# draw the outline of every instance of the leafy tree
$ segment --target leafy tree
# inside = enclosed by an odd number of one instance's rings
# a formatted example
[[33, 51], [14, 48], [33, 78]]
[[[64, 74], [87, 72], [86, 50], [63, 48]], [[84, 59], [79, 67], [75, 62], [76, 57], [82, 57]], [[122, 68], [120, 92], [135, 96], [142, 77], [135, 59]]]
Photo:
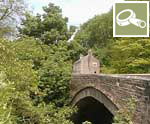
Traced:
[[35, 92], [36, 92], [36, 81], [37, 79], [36, 74], [34, 70], [32, 70], [32, 63], [29, 61], [20, 61], [16, 56], [16, 55], [15, 51], [10, 42], [1, 39], [0, 42], [0, 68], [1, 78], [0, 87], [0, 98], [2, 99], [0, 102], [0, 114], [1, 120], [0, 118], [1, 123], [7, 124], [18, 123], [25, 123], [30, 122], [35, 123], [41, 119], [38, 120], [38, 115], [35, 111], [30, 98], [30, 91]]
[[9, 1], [5, 1], [1, 2], [0, 7], [1, 5], [0, 10], [0, 19], [1, 25], [3, 21], [3, 24], [5, 20], [9, 21], [14, 20], [16, 20], [16, 17], [14, 16], [19, 16], [23, 14], [24, 10], [23, 12], [24, 8], [24, 1], [22, 0], [15, 0], [17, 1], [11, 0], [7, 0]]
[[76, 112], [75, 109], [71, 108], [66, 106], [59, 109], [58, 109], [52, 104], [50, 104], [46, 107], [40, 107], [44, 110], [41, 111], [45, 111], [43, 112], [47, 114], [44, 114], [42, 118], [43, 118], [44, 122], [44, 124], [52, 124], [50, 123], [55, 124], [61, 124], [59, 123], [68, 124], [74, 124], [67, 118], [70, 118], [70, 114], [71, 116], [73, 112]]
[[[56, 46], [54, 45], [52, 49], [50, 49], [51, 53], [49, 54], [51, 58], [47, 59], [46, 53], [47, 55], [47, 47], [50, 48], [49, 46], [42, 45], [37, 41], [32, 38], [22, 38], [15, 42], [9, 42], [5, 40], [0, 40], [0, 82], [0, 98], [4, 99], [0, 101], [0, 123], [7, 124], [17, 123], [18, 124], [50, 124], [48, 123], [58, 124], [63, 121], [64, 124], [72, 124], [72, 122], [68, 119], [75, 110], [67, 106], [61, 105], [60, 108], [55, 105], [65, 104], [65, 100], [67, 100], [68, 96], [68, 81], [70, 77], [70, 71], [66, 69], [70, 69], [69, 61], [65, 63], [60, 63], [67, 59], [68, 59], [66, 50], [63, 44]], [[48, 98], [48, 94], [43, 94], [52, 92], [50, 101], [42, 98]], [[44, 79], [44, 77], [48, 78], [49, 82], [43, 81], [43, 85], [41, 79]], [[47, 66], [50, 67], [50, 75], [45, 76], [48, 72], [49, 73]], [[53, 53], [57, 50], [56, 55], [57, 59], [54, 58]], [[43, 100], [41, 101], [36, 101], [36, 98], [40, 98]], [[39, 64], [35, 64], [35, 60], [37, 62], [42, 62]], [[42, 77], [40, 74], [45, 74]], [[37, 75], [39, 71], [39, 78]], [[40, 78], [41, 82], [38, 84]], [[43, 89], [40, 88], [44, 85]], [[60, 55], [61, 51], [63, 53]], [[40, 73], [40, 69], [42, 72]], [[63, 67], [66, 66], [67, 68]], [[63, 54], [66, 53], [66, 55]], [[50, 63], [47, 62], [50, 61]], [[45, 102], [48, 101], [48, 103]], [[20, 49], [23, 48], [25, 49]]]
[[149, 73], [150, 71], [149, 69], [150, 65], [150, 57], [149, 59], [150, 50], [149, 52], [150, 46], [150, 40], [148, 39], [147, 39], [127, 38], [128, 39], [124, 38], [126, 39], [121, 39], [116, 41], [112, 47], [109, 53], [111, 57], [110, 61], [110, 65], [106, 70], [107, 73], [107, 69], [109, 73]]
[[[99, 15], [96, 16], [85, 23], [81, 26], [81, 29], [75, 38], [73, 45], [73, 46], [77, 45], [85, 51], [88, 49], [92, 49], [92, 50], [94, 54], [99, 60], [101, 64], [101, 72], [106, 73], [149, 73], [149, 62], [150, 64], [149, 58], [150, 57], [146, 56], [150, 54], [148, 52], [149, 40], [145, 38], [113, 38], [112, 33], [112, 27], [113, 25], [112, 20], [113, 22], [112, 15], [112, 9], [111, 11], [105, 14]], [[76, 56], [80, 56], [78, 52]], [[80, 53], [83, 52], [80, 48]]]
[[108, 53], [113, 42], [115, 42], [115, 39], [113, 37], [113, 16], [112, 9], [111, 11], [105, 14], [95, 16], [95, 17], [91, 19], [87, 22], [82, 25], [80, 30], [76, 37], [75, 36], [74, 44], [79, 44], [79, 46], [83, 48], [86, 52], [88, 49], [92, 49], [92, 50], [95, 56], [99, 59], [101, 63], [101, 67], [109, 66], [109, 62], [110, 56]]
[[5, 0], [1, 2], [0, 3], [0, 36], [3, 37], [5, 36], [7, 39], [10, 35], [10, 32], [12, 33], [11, 35], [14, 35], [14, 33], [16, 30], [16, 24], [18, 24], [20, 19], [22, 18], [25, 12], [25, 4], [23, 0]]
[[111, 40], [112, 36], [112, 30], [113, 32], [112, 26], [112, 22], [113, 18], [112, 15], [112, 11], [110, 11], [110, 12], [106, 14], [98, 15], [91, 19], [87, 22], [81, 26], [81, 29], [77, 36], [76, 35], [76, 40], [80, 40], [77, 42], [82, 42], [80, 43], [87, 47], [91, 47], [90, 48], [94, 46], [94, 45], [100, 47], [98, 48], [102, 48], [108, 44], [110, 38]]
[[49, 51], [47, 60], [43, 62], [43, 66], [39, 69], [40, 82], [39, 87], [41, 91], [45, 94], [43, 97], [44, 101], [47, 103], [52, 102], [59, 107], [63, 106], [68, 101], [69, 95], [69, 83], [71, 76], [72, 65], [70, 59], [69, 53], [66, 45], [63, 42], [56, 45], [52, 45], [50, 46], [51, 50]]
[[17, 48], [16, 49], [18, 58], [21, 60], [31, 61], [33, 63], [32, 68], [37, 71], [37, 74], [39, 78], [38, 81], [39, 95], [34, 94], [33, 92], [32, 97], [34, 100], [36, 105], [42, 102], [45, 102], [46, 104], [53, 103], [59, 107], [62, 106], [67, 103], [69, 96], [69, 81], [71, 77], [72, 63], [72, 59], [70, 55], [69, 45], [65, 42], [61, 42], [57, 44], [49, 45], [42, 44], [41, 42], [32, 38], [31, 38], [25, 37], [27, 38], [22, 38], [20, 39], [16, 42], [14, 42], [13, 47]]
[[38, 40], [33, 39], [35, 38], [29, 37], [23, 37], [19, 39], [13, 42], [15, 43], [12, 44], [15, 49], [16, 47], [15, 51], [16, 49], [17, 56], [20, 60], [24, 60], [31, 61], [33, 63], [32, 68], [36, 70], [38, 70], [42, 65], [42, 61], [46, 59], [48, 56], [49, 46], [43, 44]]
[[39, 14], [38, 14], [35, 16], [30, 15], [29, 13], [27, 14], [26, 15], [26, 19], [22, 21], [24, 22], [22, 23], [23, 27], [21, 28], [19, 28], [20, 33], [24, 35], [31, 36], [41, 39], [41, 41], [45, 43], [46, 44], [53, 44], [63, 40], [67, 40], [68, 39], [67, 24], [68, 19], [62, 17], [62, 13], [61, 9], [57, 6], [51, 3], [47, 6], [49, 7], [43, 7], [43, 9], [45, 13], [41, 15]]

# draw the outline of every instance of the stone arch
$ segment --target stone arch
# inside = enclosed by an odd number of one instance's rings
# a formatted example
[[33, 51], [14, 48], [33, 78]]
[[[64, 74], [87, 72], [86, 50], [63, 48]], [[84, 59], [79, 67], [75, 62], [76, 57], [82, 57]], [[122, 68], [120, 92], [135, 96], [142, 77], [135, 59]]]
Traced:
[[91, 97], [103, 104], [114, 116], [115, 112], [119, 109], [118, 108], [107, 96], [97, 89], [96, 89], [92, 87], [87, 87], [85, 88], [80, 90], [80, 91], [76, 93], [72, 100], [72, 104], [73, 106], [77, 105], [79, 101], [87, 97]]

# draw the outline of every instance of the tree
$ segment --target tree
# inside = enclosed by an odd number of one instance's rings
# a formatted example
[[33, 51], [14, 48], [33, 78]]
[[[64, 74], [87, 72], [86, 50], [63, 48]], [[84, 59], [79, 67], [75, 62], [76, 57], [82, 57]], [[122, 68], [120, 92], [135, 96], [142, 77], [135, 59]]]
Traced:
[[111, 50], [110, 48], [109, 55], [111, 56], [109, 62], [110, 60], [110, 66], [106, 66], [108, 67], [107, 69], [109, 73], [149, 73], [150, 71], [149, 69], [150, 65], [150, 57], [149, 59], [150, 51], [150, 40], [148, 39], [130, 38], [122, 38], [122, 39], [115, 41], [117, 42], [113, 44]]
[[20, 33], [24, 35], [31, 36], [35, 38], [39, 38], [43, 43], [48, 44], [52, 44], [56, 43], [60, 41], [66, 40], [68, 39], [67, 24], [67, 18], [63, 18], [62, 16], [62, 12], [60, 8], [59, 7], [54, 5], [54, 4], [51, 3], [47, 6], [49, 7], [43, 7], [43, 9], [45, 13], [41, 15], [39, 14], [38, 14], [35, 16], [30, 15], [29, 13], [27, 14], [26, 15], [26, 19], [24, 19], [22, 25], [24, 27], [20, 28], [19, 29]]
[[13, 47], [16, 48], [17, 56], [20, 60], [22, 60], [31, 61], [33, 65], [32, 64], [32, 68], [37, 72], [38, 78], [39, 76], [38, 83], [39, 95], [37, 95], [33, 93], [32, 96], [33, 100], [36, 105], [40, 104], [42, 102], [47, 103], [45, 104], [54, 103], [57, 107], [63, 106], [68, 103], [69, 97], [69, 82], [71, 77], [72, 63], [71, 53], [69, 49], [69, 45], [65, 42], [61, 42], [57, 44], [50, 45], [46, 45], [37, 40], [33, 38], [25, 37], [27, 38], [22, 38], [13, 43]]
[[35, 123], [40, 121], [39, 115], [35, 111], [32, 101], [30, 97], [30, 92], [37, 92], [36, 83], [37, 77], [35, 72], [32, 68], [32, 63], [29, 61], [22, 61], [17, 58], [16, 55], [14, 48], [13, 48], [11, 43], [5, 40], [1, 39], [0, 40], [0, 74], [1, 79], [0, 86], [0, 98], [2, 99], [0, 102], [0, 118], [1, 116], [0, 122], [5, 124], [20, 123], [24, 123], [22, 124], [29, 122]]
[[81, 26], [81, 28], [79, 32], [73, 41], [77, 43], [73, 43], [76, 44], [78, 43], [83, 49], [87, 51], [88, 49], [92, 49], [93, 53], [99, 60], [101, 64], [101, 67], [105, 66], [109, 66], [109, 61], [110, 55], [109, 57], [108, 51], [110, 50], [110, 46], [111, 46], [114, 41], [115, 43], [115, 38], [113, 38], [113, 16], [112, 9], [111, 11], [105, 14], [95, 16], [95, 17], [89, 20]]
[[52, 104], [50, 104], [46, 107], [41, 107], [41, 110], [45, 112], [43, 113], [47, 113], [45, 114], [43, 114], [43, 121], [44, 123], [42, 124], [61, 124], [59, 123], [68, 124], [73, 124], [73, 122], [72, 122], [67, 118], [70, 118], [70, 115], [72, 115], [72, 113], [76, 112], [74, 108], [68, 107], [66, 106], [58, 109]]
[[[75, 38], [73, 42], [73, 46], [77, 45], [81, 47], [78, 48], [82, 48], [86, 51], [88, 49], [92, 49], [93, 53], [99, 60], [101, 64], [101, 72], [106, 73], [149, 73], [149, 69], [150, 63], [149, 56], [149, 40], [145, 38], [113, 38], [112, 31], [113, 24], [112, 13], [112, 9], [111, 11], [105, 14], [99, 15], [96, 16], [85, 23], [81, 26], [81, 29]], [[82, 50], [78, 51], [81, 52], [81, 51]]]
[[75, 39], [75, 40], [79, 40], [80, 43], [89, 48], [90, 46], [90, 48], [94, 46], [99, 46], [97, 47], [101, 48], [105, 47], [108, 43], [110, 38], [111, 40], [112, 38], [112, 31], [113, 33], [112, 22], [113, 18], [112, 13], [112, 9], [109, 13], [95, 16], [95, 17], [89, 20], [81, 26], [81, 30], [80, 30]]
[[[42, 42], [37, 41], [32, 38], [25, 37], [13, 42], [10, 42], [6, 40], [1, 39], [0, 42], [0, 98], [4, 100], [0, 100], [0, 123], [7, 124], [13, 124], [11, 123], [20, 124], [50, 124], [48, 123], [58, 124], [63, 121], [64, 124], [72, 124], [72, 122], [68, 119], [72, 114], [75, 110], [70, 107], [64, 106], [67, 104], [68, 94], [68, 82], [70, 78], [70, 72], [71, 66], [69, 61], [69, 55], [66, 49], [67, 46], [63, 43], [59, 44], [58, 46], [52, 45], [51, 47], [40, 43]], [[64, 60], [68, 60], [68, 62], [64, 62]], [[54, 52], [56, 52], [54, 57], [53, 54]], [[49, 73], [51, 75], [45, 75]], [[41, 102], [39, 99], [37, 98], [41, 98]], [[49, 80], [44, 80], [44, 78]], [[47, 95], [51, 95], [50, 97]]]
[[12, 20], [16, 20], [16, 16], [19, 16], [23, 14], [24, 10], [24, 2], [21, 0], [7, 0], [9, 1], [5, 0], [2, 2], [1, 1], [0, 7], [1, 5], [0, 10], [0, 20], [1, 24], [3, 20], [3, 23], [6, 19], [8, 21]]
[[19, 23], [20, 19], [23, 17], [25, 10], [25, 4], [23, 0], [5, 0], [2, 2], [0, 2], [0, 35], [2, 36], [9, 37], [10, 34], [8, 33], [13, 32], [17, 29], [14, 28], [16, 28], [16, 24]]
[[48, 56], [49, 46], [43, 44], [38, 40], [33, 39], [35, 38], [29, 37], [23, 37], [13, 42], [13, 44], [12, 44], [16, 51], [17, 55], [17, 57], [21, 60], [31, 61], [33, 65], [32, 64], [32, 68], [36, 70], [37, 71], [42, 65], [42, 61], [46, 60], [46, 59]]
[[61, 42], [56, 45], [52, 45], [50, 46], [51, 50], [49, 51], [47, 60], [43, 62], [43, 66], [39, 69], [40, 82], [39, 85], [40, 91], [44, 94], [42, 97], [45, 102], [46, 103], [48, 104], [50, 102], [54, 103], [56, 106], [61, 107], [69, 103], [67, 102], [69, 99], [69, 82], [71, 78], [72, 67], [72, 63], [70, 59], [70, 55], [68, 49], [68, 47], [65, 42]]

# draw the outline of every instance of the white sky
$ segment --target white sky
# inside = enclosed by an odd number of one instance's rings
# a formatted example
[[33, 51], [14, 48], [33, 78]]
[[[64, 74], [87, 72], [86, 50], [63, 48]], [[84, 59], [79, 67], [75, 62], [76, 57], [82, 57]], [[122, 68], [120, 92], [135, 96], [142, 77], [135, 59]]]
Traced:
[[114, 1], [124, 1], [122, 0], [28, 0], [32, 7], [34, 13], [43, 13], [42, 8], [42, 6], [46, 6], [50, 2], [54, 3], [56, 5], [60, 6], [61, 10], [62, 8], [63, 16], [70, 18], [69, 19], [69, 25], [75, 25], [77, 26], [85, 22], [89, 19], [95, 16], [96, 15], [107, 12], [111, 9]]

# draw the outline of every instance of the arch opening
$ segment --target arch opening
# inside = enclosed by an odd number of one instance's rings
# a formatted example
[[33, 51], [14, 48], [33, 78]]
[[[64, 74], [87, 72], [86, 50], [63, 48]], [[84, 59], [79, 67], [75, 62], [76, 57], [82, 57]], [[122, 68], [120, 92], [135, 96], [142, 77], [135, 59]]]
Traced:
[[74, 123], [75, 124], [81, 124], [86, 121], [92, 122], [92, 124], [112, 124], [113, 118], [113, 114], [100, 102], [92, 97], [88, 96], [89, 97], [86, 97], [80, 100], [76, 105], [78, 107], [78, 111], [74, 116], [73, 114], [72, 120]]

